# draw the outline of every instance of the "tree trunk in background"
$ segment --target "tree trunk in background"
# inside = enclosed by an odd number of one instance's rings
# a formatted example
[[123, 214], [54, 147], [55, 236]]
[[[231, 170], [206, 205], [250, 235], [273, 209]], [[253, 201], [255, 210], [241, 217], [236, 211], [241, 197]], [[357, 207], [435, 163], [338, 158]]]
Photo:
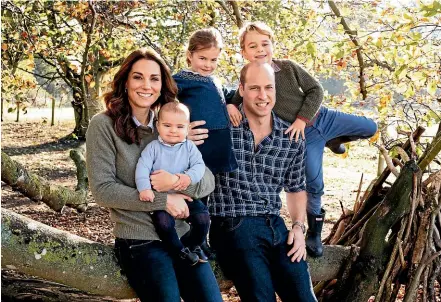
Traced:
[[[1, 218], [2, 262], [3, 267], [64, 284], [90, 293], [119, 298], [130, 298], [135, 296], [133, 291], [129, 287], [125, 277], [121, 275], [119, 267], [116, 262], [112, 247], [88, 240], [64, 231], [56, 229], [30, 219], [6, 209], [2, 209]], [[325, 257], [308, 260], [313, 281], [333, 279], [337, 277], [350, 253], [350, 248], [338, 246], [325, 246]], [[216, 276], [221, 287], [232, 285], [226, 282], [216, 265], [211, 264], [214, 268]]]
[[73, 191], [64, 187], [52, 184], [43, 178], [27, 171], [27, 169], [20, 164], [10, 158], [6, 153], [2, 152], [1, 155], [1, 180], [22, 192], [26, 196], [37, 201], [42, 201], [55, 211], [61, 211], [65, 205], [75, 208], [81, 211], [87, 209], [87, 202], [86, 198], [87, 192], [87, 185], [83, 184], [85, 180], [84, 177], [87, 177], [84, 158], [81, 158], [79, 152], [71, 152], [71, 154], [77, 167], [78, 172], [77, 175], [86, 175], [79, 180], [79, 190]]

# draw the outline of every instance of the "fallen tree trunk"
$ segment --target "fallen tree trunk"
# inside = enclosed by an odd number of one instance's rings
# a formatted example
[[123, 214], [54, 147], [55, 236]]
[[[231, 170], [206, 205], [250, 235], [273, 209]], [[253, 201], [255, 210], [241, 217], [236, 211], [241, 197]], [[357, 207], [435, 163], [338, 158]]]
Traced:
[[[119, 267], [116, 262], [112, 247], [88, 240], [66, 232], [48, 226], [30, 219], [6, 209], [2, 209], [1, 239], [2, 243], [2, 267], [13, 269], [21, 272], [64, 284], [90, 293], [118, 298], [129, 298], [135, 296], [124, 276], [121, 275]], [[324, 256], [316, 259], [308, 258], [311, 274], [313, 281], [328, 280], [337, 278], [350, 254], [350, 247], [332, 246], [326, 246]], [[228, 285], [216, 265], [212, 265], [221, 288]]]
[[[60, 212], [65, 205], [84, 211], [87, 207], [87, 203], [86, 199], [87, 193], [87, 177], [82, 176], [79, 178], [78, 189], [76, 192], [62, 186], [54, 185], [38, 175], [31, 173], [21, 164], [13, 160], [5, 153], [1, 151], [1, 180], [15, 188], [31, 199], [37, 201], [42, 201], [55, 211]], [[75, 151], [71, 154], [76, 164], [84, 165], [84, 157], [79, 152]], [[81, 169], [77, 166], [79, 176], [85, 174], [85, 169]]]

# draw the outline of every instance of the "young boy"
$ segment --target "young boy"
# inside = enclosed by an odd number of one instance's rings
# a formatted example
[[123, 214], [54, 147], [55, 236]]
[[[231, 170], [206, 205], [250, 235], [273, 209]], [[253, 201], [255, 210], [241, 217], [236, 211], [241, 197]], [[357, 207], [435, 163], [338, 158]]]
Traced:
[[[298, 64], [290, 60], [273, 59], [273, 49], [274, 35], [272, 29], [262, 22], [253, 22], [246, 25], [240, 30], [239, 37], [242, 55], [247, 61], [254, 62], [269, 63], [274, 68], [276, 87], [276, 102], [273, 110], [278, 116], [293, 124], [285, 131], [297, 140], [299, 136], [306, 137], [306, 184], [308, 199], [307, 208], [308, 232], [306, 242], [308, 252], [311, 256], [318, 257], [323, 254], [323, 247], [321, 241], [321, 234], [325, 213], [321, 203], [321, 197], [324, 193], [323, 168], [322, 169], [324, 146], [329, 147], [334, 153], [341, 154], [345, 152], [343, 143], [373, 136], [377, 130], [377, 126], [374, 121], [365, 117], [347, 114], [321, 106], [323, 98], [323, 90], [319, 82]], [[229, 114], [233, 125], [237, 127], [242, 117], [239, 111], [229, 108]], [[237, 92], [230, 103], [237, 105], [243, 101]]]
[[[142, 153], [137, 165], [135, 178], [140, 200], [153, 202], [154, 196], [150, 182], [150, 175], [153, 171], [162, 169], [179, 177], [179, 182], [176, 187], [180, 190], [185, 190], [190, 184], [199, 182], [205, 171], [205, 166], [201, 154], [195, 144], [187, 138], [190, 114], [186, 106], [178, 102], [170, 102], [161, 107], [156, 125], [159, 134], [158, 139], [149, 143]], [[159, 237], [164, 243], [172, 254], [177, 255], [191, 265], [195, 265], [199, 262], [207, 262], [207, 258], [202, 251], [200, 247], [207, 235], [210, 221], [207, 208], [199, 199], [187, 203], [190, 213], [187, 220], [191, 225], [191, 231], [185, 242], [187, 247], [180, 240], [175, 230], [175, 219], [165, 211], [155, 211], [151, 213], [152, 220]]]

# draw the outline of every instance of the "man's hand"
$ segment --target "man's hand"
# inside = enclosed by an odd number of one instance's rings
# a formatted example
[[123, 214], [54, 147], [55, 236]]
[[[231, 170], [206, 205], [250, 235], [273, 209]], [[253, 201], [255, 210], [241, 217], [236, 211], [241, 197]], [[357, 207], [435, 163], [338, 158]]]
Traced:
[[306, 255], [307, 255], [306, 251], [305, 238], [303, 233], [301, 227], [297, 225], [292, 228], [288, 235], [287, 245], [292, 246], [291, 250], [287, 253], [288, 257], [291, 257], [291, 261], [293, 262], [295, 261], [299, 262], [303, 259], [304, 260], [306, 260]]
[[174, 185], [174, 190], [179, 191], [185, 190], [191, 183], [191, 177], [185, 174], [174, 174], [176, 175], [180, 178], [179, 179]]
[[302, 138], [305, 139], [305, 134], [304, 129], [305, 131], [306, 122], [301, 119], [297, 118], [293, 124], [285, 131], [285, 135], [286, 134], [290, 133], [290, 140], [292, 140], [295, 135], [295, 142], [297, 142], [300, 135], [301, 133]]
[[144, 190], [139, 193], [139, 199], [142, 201], [148, 201], [153, 202], [155, 196], [152, 190], [148, 189], [146, 190]]
[[184, 219], [188, 217], [189, 215], [189, 210], [185, 200], [190, 201], [192, 201], [192, 198], [183, 194], [168, 194], [167, 196], [166, 209], [165, 209], [169, 214], [175, 218], [180, 219]]
[[195, 145], [200, 145], [204, 143], [204, 139], [208, 138], [208, 129], [203, 128], [193, 129], [194, 128], [205, 124], [207, 122], [203, 121], [192, 121], [189, 126], [189, 130], [187, 138], [195, 143]]
[[227, 104], [227, 109], [229, 116], [231, 122], [234, 127], [238, 127], [239, 126], [242, 119], [242, 115], [235, 105], [231, 104]]
[[172, 174], [167, 172], [163, 170], [157, 170], [153, 172], [152, 172], [150, 176], [150, 180], [152, 188], [158, 192], [166, 192], [170, 190], [174, 189], [174, 184], [179, 180], [177, 175]]

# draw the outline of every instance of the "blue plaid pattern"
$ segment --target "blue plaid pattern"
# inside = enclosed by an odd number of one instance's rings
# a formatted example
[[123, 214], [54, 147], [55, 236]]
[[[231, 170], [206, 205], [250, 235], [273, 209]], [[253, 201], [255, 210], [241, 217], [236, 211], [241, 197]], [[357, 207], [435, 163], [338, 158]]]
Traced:
[[272, 113], [273, 123], [273, 129], [271, 134], [263, 139], [255, 150], [254, 145], [254, 138], [249, 126], [248, 121], [245, 117], [238, 128], [232, 127], [230, 129], [234, 153], [239, 166], [237, 170], [226, 173], [220, 173], [216, 175], [216, 186], [208, 201], [208, 208], [211, 215], [221, 217], [253, 216], [266, 215], [279, 215], [282, 204], [280, 195], [282, 188], [287, 192], [297, 192], [305, 190], [305, 142], [300, 138], [298, 142], [290, 141], [289, 136], [283, 133], [291, 125]]

